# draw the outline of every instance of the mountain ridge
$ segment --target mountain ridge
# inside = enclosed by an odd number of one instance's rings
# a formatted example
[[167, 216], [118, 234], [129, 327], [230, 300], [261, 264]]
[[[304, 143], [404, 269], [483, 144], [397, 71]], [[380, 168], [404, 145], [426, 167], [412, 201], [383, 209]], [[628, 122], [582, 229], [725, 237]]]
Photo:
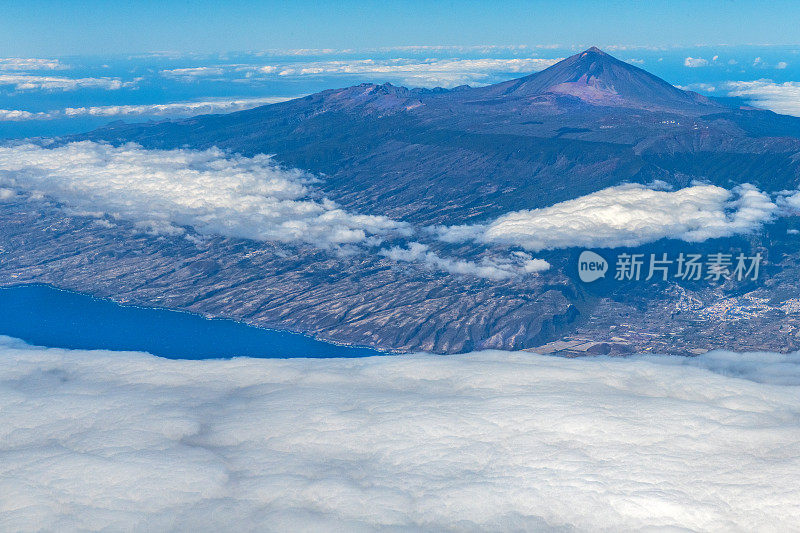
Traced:
[[451, 89], [435, 88], [411, 88], [390, 84], [363, 83], [358, 85], [323, 91], [310, 96], [323, 98], [331, 109], [356, 109], [360, 107], [379, 113], [409, 111], [426, 105], [447, 104], [492, 100], [497, 102], [551, 97], [569, 100], [576, 99], [582, 103], [598, 107], [614, 107], [656, 110], [698, 115], [718, 112], [731, 108], [724, 103], [693, 92], [681, 89], [645, 70], [620, 60], [594, 46], [560, 61], [541, 71], [487, 86], [475, 87], [462, 85]]

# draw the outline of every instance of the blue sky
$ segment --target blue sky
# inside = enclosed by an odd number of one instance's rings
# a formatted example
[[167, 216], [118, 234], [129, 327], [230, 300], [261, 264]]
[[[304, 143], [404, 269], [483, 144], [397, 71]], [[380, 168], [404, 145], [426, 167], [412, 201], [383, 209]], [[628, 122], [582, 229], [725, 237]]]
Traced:
[[52, 56], [149, 52], [157, 50], [204, 52], [282, 48], [358, 48], [401, 45], [554, 44], [684, 46], [703, 44], [797, 44], [797, 27], [789, 21], [800, 20], [800, 3], [787, 1], [707, 1], [593, 2], [513, 1], [499, 2], [453, 1], [359, 2], [340, 0], [335, 2], [177, 1], [151, 1], [131, 2], [90, 0], [60, 1], [31, 0], [4, 5], [0, 29], [0, 46], [7, 55], [47, 55]]

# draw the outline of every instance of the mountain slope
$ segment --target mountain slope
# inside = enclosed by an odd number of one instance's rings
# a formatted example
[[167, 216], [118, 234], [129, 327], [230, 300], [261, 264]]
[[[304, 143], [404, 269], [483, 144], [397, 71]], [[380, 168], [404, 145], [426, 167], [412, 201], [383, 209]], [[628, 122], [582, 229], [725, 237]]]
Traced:
[[718, 111], [724, 107], [698, 94], [676, 88], [660, 78], [634, 66], [618, 60], [594, 47], [570, 57], [540, 72], [518, 79], [475, 90], [475, 94], [487, 97], [530, 97], [545, 94], [568, 95], [595, 105], [647, 108], [653, 110], [668, 110], [681, 112]]

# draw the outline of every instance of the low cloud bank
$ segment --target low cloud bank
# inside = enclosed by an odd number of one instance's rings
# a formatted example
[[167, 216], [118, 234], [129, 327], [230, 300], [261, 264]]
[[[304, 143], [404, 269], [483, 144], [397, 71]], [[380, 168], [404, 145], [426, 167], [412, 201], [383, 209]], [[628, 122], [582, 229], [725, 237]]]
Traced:
[[67, 117], [82, 116], [139, 116], [143, 115], [164, 116], [188, 116], [215, 113], [227, 113], [254, 108], [259, 106], [287, 101], [297, 97], [260, 97], [258, 98], [222, 99], [188, 102], [179, 102], [163, 104], [99, 106], [72, 108], [65, 108], [60, 114]]
[[395, 261], [420, 263], [433, 269], [455, 274], [471, 275], [488, 279], [499, 280], [516, 277], [547, 270], [551, 265], [546, 261], [534, 258], [523, 252], [514, 252], [508, 257], [486, 257], [477, 262], [443, 257], [429, 249], [429, 246], [418, 242], [410, 242], [407, 248], [397, 246], [381, 251], [381, 254]]
[[203, 233], [258, 240], [313, 243], [322, 247], [355, 243], [376, 243], [387, 234], [407, 231], [404, 224], [382, 216], [359, 215], [347, 212], [328, 199], [316, 196], [313, 187], [314, 178], [300, 170], [280, 168], [268, 155], [258, 155], [253, 157], [229, 156], [219, 150], [147, 150], [132, 144], [116, 147], [87, 141], [51, 148], [45, 148], [30, 144], [0, 147], [0, 185], [16, 191], [49, 196], [77, 211], [98, 212], [133, 221], [147, 231], [172, 235], [183, 232], [179, 226], [191, 226]]
[[72, 107], [44, 112], [31, 112], [24, 110], [0, 109], [0, 121], [54, 120], [84, 116], [105, 117], [149, 116], [192, 116], [201, 114], [226, 113], [250, 109], [258, 106], [286, 101], [295, 97], [259, 97], [261, 98], [220, 99], [186, 102], [177, 102], [162, 104], [121, 105], [104, 106]]
[[11, 74], [0, 74], [0, 86], [13, 86], [17, 91], [38, 90], [61, 91], [72, 91], [82, 89], [118, 90], [135, 86], [136, 81], [123, 81], [119, 78], [105, 77], [99, 77], [72, 78], [57, 76], [45, 76], [16, 73]]
[[[147, 150], [133, 144], [118, 147], [86, 141], [50, 148], [29, 144], [0, 147], [0, 187], [9, 192], [0, 201], [26, 196], [45, 197], [58, 201], [74, 213], [130, 220], [141, 231], [155, 235], [180, 236], [189, 225], [202, 234], [270, 241], [310, 243], [325, 248], [353, 245], [375, 246], [389, 236], [411, 237], [413, 230], [408, 224], [382, 216], [364, 215], [345, 211], [332, 201], [321, 196], [314, 186], [315, 177], [296, 169], [282, 169], [267, 155], [258, 155], [251, 158], [228, 155], [219, 150]], [[439, 256], [422, 243], [412, 242], [406, 247], [385, 248], [377, 252], [395, 261], [417, 263], [443, 272], [500, 280], [547, 270], [550, 265], [523, 252], [515, 252], [506, 257], [487, 257], [477, 262]]]
[[768, 195], [747, 184], [739, 186], [732, 191], [712, 185], [697, 185], [674, 191], [659, 190], [636, 184], [629, 184], [609, 188], [545, 208], [519, 211], [506, 214], [487, 225], [467, 225], [435, 228], [440, 239], [449, 243], [471, 240], [501, 243], [519, 246], [531, 251], [572, 247], [609, 247], [636, 246], [666, 238], [695, 242], [753, 232], [777, 215], [779, 208]]
[[749, 98], [754, 105], [772, 110], [778, 113], [800, 116], [800, 82], [792, 82], [776, 83], [771, 80], [761, 79], [763, 80], [728, 82], [725, 86], [729, 91], [728, 95]]
[[[133, 143], [118, 147], [85, 141], [51, 148], [30, 144], [0, 146], [0, 187], [12, 191], [12, 197], [28, 195], [51, 198], [73, 211], [129, 220], [146, 233], [180, 236], [187, 225], [204, 234], [268, 241], [311, 243], [323, 248], [354, 244], [373, 246], [390, 237], [413, 237], [412, 226], [386, 217], [347, 212], [314, 188], [315, 177], [299, 170], [281, 168], [268, 156], [241, 157], [216, 150], [147, 150]], [[510, 212], [487, 224], [432, 228], [436, 238], [446, 242], [472, 242], [520, 247], [528, 251], [574, 247], [608, 247], [635, 246], [667, 238], [693, 242], [754, 232], [777, 216], [795, 213], [800, 207], [800, 192], [786, 191], [775, 200], [747, 183], [730, 190], [711, 185], [696, 185], [671, 192], [636, 184], [612, 187], [545, 208]], [[396, 261], [418, 263], [440, 271], [499, 280], [546, 270], [551, 265], [518, 250], [507, 256], [489, 255], [477, 260], [443, 257], [421, 242], [411, 242], [404, 246], [385, 248], [378, 253]]]
[[462, 84], [473, 83], [483, 84], [492, 81], [491, 75], [514, 73], [528, 73], [542, 70], [561, 60], [532, 57], [517, 58], [478, 58], [474, 59], [452, 58], [432, 58], [423, 60], [403, 58], [379, 59], [347, 59], [254, 65], [233, 64], [161, 70], [161, 76], [191, 82], [201, 78], [232, 79], [243, 76], [243, 80], [253, 81], [263, 79], [299, 78], [311, 76], [330, 76], [349, 75], [379, 77], [384, 80], [389, 79], [407, 85], [431, 87], [435, 86], [450, 87]]
[[354, 360], [284, 360], [174, 361], [137, 353], [74, 351], [36, 348], [2, 337], [0, 345], [0, 530], [338, 530], [361, 531], [436, 530], [531, 530], [628, 531], [637, 530], [790, 531], [800, 522], [800, 366], [797, 355], [713, 353], [693, 359], [651, 357], [567, 359], [516, 352], [484, 352], [455, 356], [392, 356]]
[[34, 120], [48, 120], [54, 117], [49, 112], [32, 112], [24, 110], [8, 109], [0, 109], [0, 122], [14, 122]]
[[15, 71], [22, 70], [59, 70], [66, 69], [69, 67], [63, 64], [57, 59], [29, 58], [0, 58], [0, 70], [7, 70]]

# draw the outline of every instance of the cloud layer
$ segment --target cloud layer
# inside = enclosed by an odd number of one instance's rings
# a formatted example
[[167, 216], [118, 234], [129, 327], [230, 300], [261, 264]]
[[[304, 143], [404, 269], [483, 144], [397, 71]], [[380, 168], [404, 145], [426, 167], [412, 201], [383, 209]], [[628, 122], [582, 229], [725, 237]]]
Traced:
[[[74, 211], [129, 220], [146, 233], [180, 236], [189, 225], [201, 233], [265, 241], [307, 242], [324, 248], [352, 244], [376, 245], [389, 236], [411, 237], [414, 233], [410, 225], [384, 217], [347, 212], [319, 194], [313, 185], [315, 178], [299, 170], [280, 168], [266, 155], [249, 158], [228, 155], [218, 150], [146, 150], [134, 144], [117, 147], [87, 141], [49, 148], [31, 144], [0, 147], [0, 186], [15, 194], [50, 197]], [[766, 194], [745, 183], [731, 191], [713, 185], [698, 185], [675, 191], [658, 190], [641, 185], [631, 184], [614, 187], [545, 208], [508, 213], [485, 225], [438, 227], [433, 233], [444, 242], [473, 242], [521, 247], [529, 251], [575, 247], [606, 247], [637, 246], [667, 237], [692, 242], [753, 232], [783, 211]], [[418, 263], [440, 271], [500, 280], [547, 270], [550, 264], [520, 251], [508, 256], [487, 255], [478, 260], [443, 257], [421, 242], [411, 242], [406, 245], [383, 249], [379, 253], [395, 261]], [[792, 208], [798, 200], [787, 192], [780, 205]]]
[[407, 248], [394, 246], [379, 253], [395, 261], [420, 263], [432, 269], [454, 274], [470, 275], [495, 280], [501, 280], [544, 271], [550, 269], [550, 264], [543, 260], [534, 258], [523, 252], [513, 252], [510, 257], [484, 257], [478, 262], [443, 257], [429, 249], [429, 246], [418, 242], [410, 242]]
[[126, 81], [113, 77], [96, 77], [72, 78], [57, 76], [45, 76], [16, 73], [10, 74], [0, 74], [0, 86], [11, 86], [17, 91], [38, 90], [63, 91], [72, 91], [80, 89], [91, 89], [116, 90], [136, 85], [136, 81]]
[[572, 530], [583, 531], [683, 530], [704, 531], [790, 531], [800, 522], [800, 368], [797, 355], [715, 353], [697, 358], [564, 359], [524, 353], [488, 352], [446, 357], [422, 355], [340, 360], [287, 360], [169, 361], [138, 353], [91, 352], [33, 348], [5, 338], [0, 343], [0, 530], [309, 530], [388, 531]]
[[326, 198], [316, 197], [312, 185], [314, 178], [303, 171], [279, 168], [269, 156], [259, 155], [252, 158], [229, 156], [218, 150], [145, 150], [133, 144], [116, 147], [86, 141], [53, 148], [45, 148], [31, 144], [0, 147], [0, 184], [15, 191], [49, 196], [74, 209], [89, 212], [100, 212], [133, 221], [143, 229], [155, 233], [178, 234], [183, 231], [179, 226], [191, 226], [203, 233], [250, 239], [313, 243], [324, 247], [341, 244], [373, 242], [390, 233], [406, 231], [404, 225], [384, 217], [348, 213]]
[[198, 101], [157, 104], [68, 107], [63, 109], [44, 112], [31, 112], [24, 110], [16, 110], [0, 109], [0, 121], [52, 120], [85, 116], [102, 117], [155, 116], [164, 116], [171, 117], [218, 113], [227, 113], [249, 109], [263, 105], [282, 102], [298, 97], [258, 97], [256, 98], [226, 99], [214, 99]]
[[403, 58], [381, 59], [346, 59], [258, 65], [236, 64], [161, 70], [161, 75], [190, 82], [200, 78], [216, 78], [244, 76], [244, 80], [300, 78], [310, 76], [331, 76], [346, 75], [395, 80], [402, 84], [431, 87], [435, 86], [450, 87], [467, 83], [485, 83], [495, 73], [529, 73], [542, 70], [556, 63], [560, 59], [527, 58], [479, 58], [473, 59], [451, 58], [411, 59]]
[[[218, 150], [147, 150], [133, 144], [118, 147], [85, 141], [52, 148], [29, 144], [0, 147], [0, 187], [8, 193], [5, 200], [29, 196], [51, 198], [75, 213], [100, 217], [107, 216], [132, 221], [140, 231], [156, 235], [181, 236], [189, 225], [202, 234], [267, 241], [302, 242], [326, 248], [354, 245], [377, 246], [385, 237], [410, 237], [413, 233], [412, 226], [383, 216], [363, 215], [345, 211], [332, 201], [321, 196], [314, 186], [316, 178], [299, 170], [279, 168], [266, 154], [250, 158], [228, 155]], [[551, 265], [522, 252], [515, 252], [506, 257], [492, 256], [476, 261], [438, 256], [424, 244], [413, 242], [406, 247], [386, 248], [377, 252], [393, 261], [418, 263], [443, 272], [500, 280], [543, 271]]]
[[33, 120], [48, 120], [52, 118], [50, 113], [40, 112], [31, 112], [24, 110], [0, 109], [0, 122], [13, 122]]
[[228, 113], [252, 108], [264, 105], [286, 101], [297, 97], [259, 97], [257, 98], [227, 99], [219, 99], [189, 102], [180, 102], [161, 104], [129, 105], [99, 106], [72, 108], [66, 108], [60, 112], [53, 112], [58, 116], [74, 117], [80, 116], [190, 116], [202, 114], [221, 113]]
[[57, 59], [27, 58], [0, 58], [0, 70], [10, 70], [14, 71], [21, 70], [60, 70], [68, 68]]
[[729, 82], [724, 85], [729, 91], [729, 95], [748, 98], [757, 106], [769, 109], [778, 113], [800, 116], [800, 82], [792, 82], [776, 83], [770, 80], [763, 80]]
[[747, 184], [738, 187], [732, 191], [712, 185], [697, 185], [674, 191], [659, 190], [636, 184], [629, 184], [609, 188], [545, 208], [519, 211], [506, 214], [487, 225], [456, 226], [437, 228], [440, 239], [449, 242], [472, 240], [517, 245], [532, 251], [573, 247], [606, 247], [635, 246], [666, 238], [695, 242], [753, 232], [775, 215], [778, 209], [768, 195]]

